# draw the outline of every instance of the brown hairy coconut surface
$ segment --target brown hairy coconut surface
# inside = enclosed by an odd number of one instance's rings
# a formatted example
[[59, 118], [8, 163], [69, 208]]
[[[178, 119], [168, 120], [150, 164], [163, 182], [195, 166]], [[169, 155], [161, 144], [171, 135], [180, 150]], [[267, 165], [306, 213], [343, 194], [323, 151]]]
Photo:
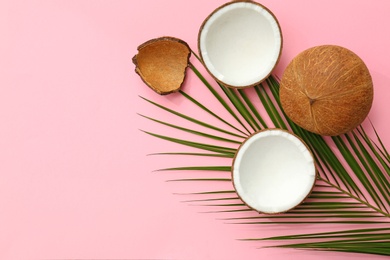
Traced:
[[142, 44], [138, 48], [138, 54], [133, 57], [133, 62], [136, 66], [136, 72], [149, 87], [159, 94], [164, 95], [174, 92], [177, 92], [181, 87], [185, 79], [186, 69], [188, 66], [191, 53], [190, 49], [187, 43], [179, 39], [172, 37], [162, 37], [150, 40]]
[[343, 47], [332, 45], [323, 45], [311, 48], [304, 51], [294, 58], [287, 67], [282, 77], [280, 85], [280, 99], [282, 107], [288, 117], [298, 125], [307, 130], [322, 135], [334, 136], [349, 132], [360, 124], [366, 117], [371, 107], [373, 100], [373, 85], [371, 76], [364, 62], [353, 52]]

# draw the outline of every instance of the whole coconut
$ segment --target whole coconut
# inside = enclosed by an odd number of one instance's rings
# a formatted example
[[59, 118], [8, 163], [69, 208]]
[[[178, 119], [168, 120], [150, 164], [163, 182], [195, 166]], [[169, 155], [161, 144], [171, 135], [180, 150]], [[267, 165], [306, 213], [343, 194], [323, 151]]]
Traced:
[[364, 62], [353, 52], [343, 47], [332, 45], [323, 45], [310, 48], [304, 51], [295, 57], [287, 67], [282, 77], [280, 85], [280, 99], [282, 107], [288, 117], [298, 125], [307, 130], [322, 135], [327, 135], [334, 136], [349, 132], [363, 122], [368, 114], [373, 102], [373, 85], [371, 76]]

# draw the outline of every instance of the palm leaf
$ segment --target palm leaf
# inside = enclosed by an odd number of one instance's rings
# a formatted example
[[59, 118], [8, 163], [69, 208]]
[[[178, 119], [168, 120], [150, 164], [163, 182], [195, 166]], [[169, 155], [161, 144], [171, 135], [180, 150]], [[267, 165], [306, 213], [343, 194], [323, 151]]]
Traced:
[[[186, 99], [193, 103], [201, 111], [205, 111], [212, 119], [224, 124], [227, 128], [219, 128], [204, 120], [197, 119], [187, 113], [175, 111], [145, 98], [144, 100], [158, 108], [193, 123], [193, 129], [182, 127], [172, 123], [145, 116], [144, 118], [186, 135], [189, 139], [182, 139], [148, 131], [144, 132], [155, 137], [195, 149], [195, 152], [159, 152], [154, 154], [175, 157], [179, 156], [210, 157], [216, 162], [232, 160], [239, 144], [249, 135], [261, 129], [275, 127], [286, 129], [295, 133], [305, 141], [313, 152], [318, 171], [318, 179], [313, 191], [305, 203], [282, 215], [259, 215], [240, 201], [231, 185], [230, 166], [213, 165], [169, 167], [159, 171], [168, 171], [185, 172], [185, 178], [169, 180], [179, 182], [218, 182], [230, 184], [230, 189], [203, 191], [181, 194], [183, 196], [198, 197], [184, 201], [207, 208], [206, 212], [228, 215], [223, 218], [227, 223], [242, 225], [287, 225], [292, 227], [298, 225], [299, 229], [287, 229], [295, 234], [281, 236], [250, 238], [242, 239], [253, 241], [274, 241], [275, 247], [360, 253], [390, 255], [390, 191], [390, 156], [373, 126], [374, 138], [369, 137], [366, 130], [361, 125], [350, 133], [336, 137], [323, 137], [309, 132], [294, 124], [282, 111], [279, 98], [279, 81], [272, 75], [262, 84], [250, 90], [238, 90], [230, 89], [216, 83], [210, 84], [192, 62], [189, 67], [215, 99], [202, 102], [182, 91], [179, 93]], [[218, 102], [227, 111], [231, 118], [225, 118], [206, 106], [207, 102]], [[307, 231], [307, 227], [301, 224], [316, 225], [323, 228], [323, 232], [311, 233]], [[197, 176], [199, 172], [210, 174], [207, 178]], [[200, 137], [209, 141], [197, 142]]]
[[218, 157], [233, 158], [234, 156], [234, 154], [224, 154], [206, 153], [198, 153], [180, 152], [167, 152], [163, 153], [154, 153], [149, 155], [173, 155], [194, 156], [211, 157]]
[[[214, 96], [222, 105], [232, 116], [250, 135], [250, 131], [247, 128], [242, 122], [236, 114], [231, 107], [221, 96], [211, 85], [196, 68], [195, 66], [190, 63], [190, 67], [192, 70], [205, 85], [208, 89]], [[198, 59], [199, 61], [199, 58], [200, 57], [196, 56]]]
[[172, 142], [200, 149], [208, 151], [216, 152], [219, 155], [230, 155], [228, 156], [234, 155], [235, 149], [233, 148], [218, 146], [214, 145], [210, 145], [202, 143], [194, 142], [171, 137], [167, 136], [160, 135], [145, 131], [144, 132], [158, 138]]

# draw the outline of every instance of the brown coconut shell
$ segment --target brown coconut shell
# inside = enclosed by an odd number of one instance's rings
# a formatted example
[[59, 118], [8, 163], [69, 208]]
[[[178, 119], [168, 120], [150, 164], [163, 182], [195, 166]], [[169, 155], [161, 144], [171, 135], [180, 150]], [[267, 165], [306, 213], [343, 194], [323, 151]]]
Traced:
[[171, 93], [176, 92], [181, 88], [185, 78], [187, 68], [189, 64], [189, 60], [191, 53], [190, 48], [186, 42], [177, 38], [171, 37], [162, 37], [150, 40], [142, 44], [137, 48], [138, 52], [133, 58], [133, 62], [136, 66], [135, 71], [139, 75], [146, 85], [159, 94], [164, 95]]
[[323, 45], [311, 48], [304, 51], [295, 57], [287, 67], [282, 77], [280, 84], [280, 99], [282, 107], [288, 117], [298, 125], [307, 130], [321, 135], [332, 136], [343, 134], [352, 130], [364, 121], [370, 110], [373, 100], [373, 85], [371, 76], [368, 69], [362, 60], [353, 52], [343, 47], [332, 45]]

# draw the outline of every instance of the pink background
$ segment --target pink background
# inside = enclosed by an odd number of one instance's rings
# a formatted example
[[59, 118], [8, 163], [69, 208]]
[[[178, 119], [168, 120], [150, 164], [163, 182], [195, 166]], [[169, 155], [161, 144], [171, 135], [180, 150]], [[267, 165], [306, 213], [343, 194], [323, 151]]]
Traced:
[[[131, 59], [138, 45], [149, 39], [165, 35], [180, 37], [195, 50], [199, 25], [208, 14], [226, 1], [220, 0], [185, 1], [181, 0], [116, 1], [90, 0], [1, 0], [0, 5], [0, 201], [0, 259], [268, 259], [329, 259], [366, 259], [364, 255], [273, 249], [257, 249], [262, 244], [237, 241], [241, 238], [281, 234], [287, 227], [272, 228], [226, 224], [222, 214], [201, 214], [206, 208], [182, 201], [190, 198], [175, 193], [206, 190], [197, 183], [166, 182], [179, 174], [152, 172], [160, 168], [177, 166], [184, 162], [171, 157], [146, 156], [151, 153], [177, 151], [179, 147], [153, 138], [138, 130], [142, 129], [162, 133], [167, 130], [140, 117], [139, 113], [174, 122], [176, 118], [168, 116], [139, 98], [140, 95], [180, 110], [189, 110], [189, 105], [179, 94], [161, 98], [144, 85], [135, 73]], [[370, 117], [386, 145], [390, 147], [389, 121], [390, 99], [390, 32], [390, 1], [322, 0], [304, 0], [286, 1], [264, 0], [260, 2], [271, 9], [278, 18], [284, 34], [284, 46], [282, 58], [274, 74], [281, 76], [284, 68], [295, 55], [309, 47], [321, 44], [338, 44], [353, 50], [365, 61], [371, 72], [375, 87], [375, 97]], [[194, 95], [203, 95], [204, 86], [189, 72], [184, 90]], [[368, 256], [372, 259], [383, 259], [376, 256]]]

